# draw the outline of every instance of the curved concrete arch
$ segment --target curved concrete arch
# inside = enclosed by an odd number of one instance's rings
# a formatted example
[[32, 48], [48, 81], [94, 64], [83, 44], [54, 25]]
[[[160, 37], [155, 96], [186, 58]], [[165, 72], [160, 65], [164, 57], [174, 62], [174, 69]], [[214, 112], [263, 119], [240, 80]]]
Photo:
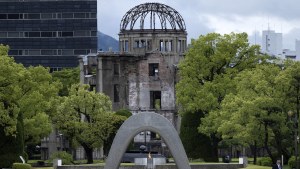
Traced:
[[164, 117], [156, 113], [140, 113], [132, 116], [124, 122], [118, 131], [115, 137], [108, 156], [104, 169], [118, 169], [121, 161], [121, 159], [133, 137], [139, 133], [143, 131], [151, 131], [159, 134], [164, 140], [171, 152], [177, 165], [178, 169], [191, 169], [190, 165], [181, 141], [179, 137], [177, 132], [171, 123]]

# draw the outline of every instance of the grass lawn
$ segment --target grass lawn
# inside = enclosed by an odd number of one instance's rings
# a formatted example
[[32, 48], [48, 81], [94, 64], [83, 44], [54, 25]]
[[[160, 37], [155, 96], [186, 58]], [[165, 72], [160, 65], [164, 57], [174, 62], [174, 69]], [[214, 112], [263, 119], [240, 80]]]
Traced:
[[[271, 167], [263, 166], [259, 166], [251, 164], [249, 164], [247, 168], [243, 168], [246, 169], [271, 169]], [[53, 167], [43, 167], [39, 168], [37, 167], [33, 167], [33, 169], [53, 169]], [[289, 169], [289, 167], [288, 166], [284, 166], [283, 169]]]
[[[248, 164], [247, 168], [244, 169], [270, 169], [273, 167], [267, 166], [261, 166], [250, 164]], [[290, 169], [289, 166], [285, 165], [284, 167], [283, 165], [283, 169]]]

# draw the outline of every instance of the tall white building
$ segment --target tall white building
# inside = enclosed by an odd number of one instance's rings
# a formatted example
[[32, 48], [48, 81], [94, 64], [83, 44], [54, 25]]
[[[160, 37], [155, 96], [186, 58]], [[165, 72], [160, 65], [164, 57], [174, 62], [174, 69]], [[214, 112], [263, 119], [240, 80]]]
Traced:
[[282, 46], [282, 33], [277, 33], [273, 30], [264, 30], [262, 34], [262, 52], [268, 54], [272, 56], [276, 56], [281, 58], [284, 59], [283, 55], [282, 54], [283, 49]]
[[295, 46], [296, 52], [296, 60], [300, 60], [300, 40], [296, 40]]

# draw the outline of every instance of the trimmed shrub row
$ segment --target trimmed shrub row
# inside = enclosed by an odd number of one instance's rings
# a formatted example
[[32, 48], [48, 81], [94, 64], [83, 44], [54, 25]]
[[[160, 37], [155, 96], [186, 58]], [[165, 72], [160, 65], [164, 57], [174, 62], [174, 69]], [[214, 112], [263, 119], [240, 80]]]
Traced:
[[12, 169], [31, 169], [31, 165], [29, 164], [17, 163], [13, 163]]
[[272, 166], [272, 159], [269, 157], [262, 157], [257, 159], [257, 164], [261, 166]]

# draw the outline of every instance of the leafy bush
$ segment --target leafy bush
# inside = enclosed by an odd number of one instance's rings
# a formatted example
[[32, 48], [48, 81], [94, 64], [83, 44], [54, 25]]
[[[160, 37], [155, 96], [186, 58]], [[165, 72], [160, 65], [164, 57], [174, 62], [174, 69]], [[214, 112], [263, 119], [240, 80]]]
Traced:
[[187, 112], [183, 114], [181, 122], [180, 133], [180, 137], [182, 141], [184, 147], [187, 154], [188, 158], [197, 159], [202, 159], [206, 162], [218, 162], [218, 158], [211, 143], [212, 143], [212, 140], [207, 136], [203, 134], [199, 133], [198, 128], [200, 123], [201, 123], [200, 119], [204, 116], [202, 112], [195, 112], [193, 113]]
[[[294, 156], [290, 157], [290, 159], [288, 161], [288, 165], [290, 168], [291, 169], [296, 168], [296, 160], [295, 156]], [[299, 159], [298, 162], [299, 164]]]
[[68, 153], [65, 151], [58, 151], [60, 152], [56, 152], [52, 154], [50, 159], [51, 159], [52, 162], [54, 159], [60, 159], [62, 160], [62, 164], [65, 165], [73, 164], [71, 163], [73, 162], [72, 155]]
[[13, 163], [12, 169], [31, 169], [31, 165], [29, 164], [17, 163]]
[[262, 157], [257, 159], [257, 164], [261, 166], [272, 166], [272, 159], [269, 157]]
[[127, 109], [118, 109], [120, 110], [116, 111], [116, 114], [122, 116], [124, 116], [128, 118], [133, 114]]

